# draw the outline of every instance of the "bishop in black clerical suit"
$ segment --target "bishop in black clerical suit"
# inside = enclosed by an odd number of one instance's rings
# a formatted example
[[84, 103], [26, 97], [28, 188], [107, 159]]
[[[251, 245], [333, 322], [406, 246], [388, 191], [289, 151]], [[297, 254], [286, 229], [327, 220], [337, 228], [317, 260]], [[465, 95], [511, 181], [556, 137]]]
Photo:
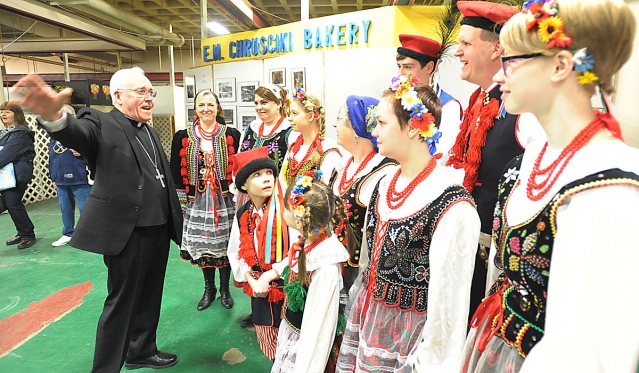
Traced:
[[33, 75], [25, 77], [15, 87], [25, 98], [22, 104], [41, 116], [37, 121], [52, 137], [67, 147], [75, 149], [85, 157], [95, 183], [87, 199], [70, 245], [79, 249], [102, 254], [108, 271], [107, 287], [108, 293], [98, 324], [94, 359], [92, 372], [119, 373], [124, 362], [129, 370], [144, 367], [162, 368], [174, 365], [177, 361], [177, 355], [157, 351], [156, 335], [166, 268], [169, 253], [170, 239], [180, 245], [183, 225], [181, 209], [167, 159], [155, 130], [145, 123], [150, 120], [156, 94], [141, 68], [119, 70], [112, 77], [110, 90], [115, 108], [108, 114], [89, 108], [81, 109], [76, 119], [61, 111], [62, 101], [70, 92], [58, 94], [50, 91], [40, 77]]

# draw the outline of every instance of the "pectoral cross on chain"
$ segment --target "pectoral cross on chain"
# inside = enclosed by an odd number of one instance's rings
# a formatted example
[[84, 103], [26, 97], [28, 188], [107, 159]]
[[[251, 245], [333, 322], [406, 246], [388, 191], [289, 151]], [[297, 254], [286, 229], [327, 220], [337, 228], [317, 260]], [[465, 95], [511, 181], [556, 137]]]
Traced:
[[166, 177], [162, 174], [161, 174], [158, 168], [156, 168], [156, 174], [155, 178], [159, 180], [160, 181], [163, 188], [165, 187], [165, 184], [163, 180]]

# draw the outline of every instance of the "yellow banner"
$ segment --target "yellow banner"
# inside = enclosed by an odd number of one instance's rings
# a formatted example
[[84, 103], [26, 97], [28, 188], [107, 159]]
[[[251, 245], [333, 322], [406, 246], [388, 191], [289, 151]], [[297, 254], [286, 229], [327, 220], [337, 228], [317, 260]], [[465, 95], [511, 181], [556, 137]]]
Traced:
[[202, 43], [202, 65], [208, 65], [254, 59], [270, 58], [285, 54], [346, 49], [375, 48], [399, 45], [398, 35], [403, 33], [423, 35], [437, 39], [435, 32], [437, 24], [437, 17], [444, 11], [442, 6], [391, 6], [312, 19], [305, 22], [297, 22], [256, 30], [204, 39]]

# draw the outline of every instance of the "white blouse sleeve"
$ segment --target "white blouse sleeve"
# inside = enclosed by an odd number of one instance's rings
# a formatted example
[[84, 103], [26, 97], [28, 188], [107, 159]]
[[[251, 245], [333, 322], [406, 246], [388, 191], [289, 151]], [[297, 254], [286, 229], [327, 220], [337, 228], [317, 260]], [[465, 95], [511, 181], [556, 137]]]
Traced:
[[329, 153], [325, 156], [321, 163], [320, 168], [323, 174], [323, 183], [328, 184], [331, 176], [334, 170], [335, 170], [342, 160], [342, 156], [337, 149], [331, 149]]
[[441, 131], [442, 135], [437, 146], [437, 153], [441, 153], [442, 157], [438, 160], [438, 164], [445, 165], [448, 158], [448, 154], [454, 143], [460, 130], [461, 119], [460, 115], [461, 109], [461, 105], [457, 100], [452, 100], [442, 107], [441, 119], [439, 129]]
[[295, 367], [295, 373], [320, 373], [324, 372], [334, 340], [337, 325], [339, 302], [339, 295], [342, 284], [339, 264], [330, 264], [318, 268], [313, 274], [304, 308], [304, 313], [299, 340], [297, 344], [297, 353]]
[[524, 150], [531, 142], [538, 140], [546, 140], [547, 136], [543, 128], [539, 122], [534, 114], [530, 113], [522, 113], [517, 120], [516, 132], [516, 136], [517, 140]]
[[557, 235], [554, 243], [549, 281], [544, 338], [532, 349], [523, 366], [520, 373], [542, 372], [619, 373], [636, 372], [639, 355], [639, 319], [637, 315], [639, 304], [635, 286], [639, 283], [639, 253], [636, 234], [639, 217], [639, 188], [632, 186], [622, 186], [616, 185], [583, 191], [564, 202], [559, 208], [557, 214]]
[[235, 216], [233, 222], [228, 244], [227, 249], [227, 255], [233, 274], [234, 280], [238, 282], [246, 282], [245, 274], [251, 271], [251, 269], [245, 261], [238, 256], [240, 243], [240, 230], [237, 216]]
[[480, 220], [476, 210], [469, 202], [461, 201], [450, 207], [437, 225], [430, 248], [430, 279], [428, 293], [428, 316], [421, 336], [422, 340], [415, 353], [415, 372], [438, 373], [459, 373], [461, 366], [463, 349], [466, 338], [471, 286], [477, 245], [480, 229]]

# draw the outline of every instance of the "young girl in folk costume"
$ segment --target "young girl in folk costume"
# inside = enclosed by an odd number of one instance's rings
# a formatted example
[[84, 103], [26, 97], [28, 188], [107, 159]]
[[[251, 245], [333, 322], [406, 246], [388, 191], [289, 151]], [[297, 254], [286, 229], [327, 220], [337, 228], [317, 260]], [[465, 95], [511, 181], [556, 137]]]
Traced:
[[[285, 195], [287, 206], [284, 216], [289, 227], [294, 228], [302, 233], [300, 241], [291, 248], [287, 261], [274, 265], [272, 270], [266, 273], [258, 280], [261, 284], [280, 277], [284, 278], [286, 299], [284, 306], [284, 319], [279, 331], [276, 359], [271, 372], [321, 373], [334, 370], [335, 362], [335, 337], [339, 332], [338, 324], [339, 314], [339, 293], [342, 286], [341, 267], [349, 257], [349, 253], [332, 232], [330, 226], [331, 219], [337, 214], [344, 217], [343, 207], [338, 199], [322, 181], [322, 171], [311, 170], [299, 177], [296, 182], [290, 185]], [[334, 358], [329, 362], [330, 355]]]
[[228, 256], [237, 286], [242, 287], [245, 293], [251, 297], [252, 320], [255, 326], [259, 345], [263, 352], [269, 359], [274, 360], [279, 326], [281, 319], [281, 310], [284, 297], [282, 280], [274, 281], [264, 287], [260, 287], [257, 280], [265, 272], [271, 269], [273, 264], [287, 258], [289, 244], [288, 230], [282, 214], [284, 209], [283, 191], [276, 189], [275, 178], [278, 170], [274, 161], [269, 158], [267, 149], [262, 147], [237, 154], [233, 158], [235, 182], [240, 192], [248, 194], [250, 199], [246, 204], [238, 208], [231, 232], [228, 249]]
[[[342, 198], [356, 242], [357, 249], [345, 265], [343, 274], [344, 280], [344, 290], [346, 295], [358, 274], [360, 252], [359, 247], [362, 241], [364, 226], [364, 220], [371, 196], [376, 185], [380, 178], [385, 175], [390, 165], [396, 165], [395, 161], [378, 153], [376, 139], [370, 135], [376, 124], [375, 108], [380, 101], [372, 97], [350, 95], [346, 100], [345, 104], [339, 109], [337, 120], [334, 126], [337, 133], [337, 143], [353, 156], [343, 159], [331, 176], [329, 183], [334, 193]], [[336, 223], [334, 227], [336, 233], [342, 242], [347, 239], [343, 225]]]
[[226, 308], [233, 307], [233, 300], [229, 291], [230, 271], [228, 258], [226, 253], [235, 207], [229, 188], [231, 177], [229, 166], [229, 157], [235, 153], [239, 143], [240, 133], [235, 129], [220, 123], [217, 118], [222, 109], [215, 94], [207, 90], [199, 92], [195, 98], [195, 115], [193, 127], [178, 131], [173, 138], [170, 163], [178, 194], [185, 213], [181, 257], [202, 268], [205, 281], [204, 294], [196, 309], [201, 310], [208, 308], [216, 296], [215, 277], [216, 267], [220, 273], [220, 289], [222, 305]]
[[523, 13], [515, 15], [505, 26], [499, 37], [504, 48], [503, 69], [493, 78], [501, 85], [506, 108], [511, 113], [532, 112], [538, 119], [548, 136], [547, 140], [532, 143], [506, 167], [501, 180], [493, 224], [494, 257], [491, 261], [493, 272], [504, 270], [473, 317], [463, 360], [465, 372], [635, 372], [639, 348], [638, 297], [628, 295], [628, 285], [639, 282], [639, 253], [636, 249], [636, 222], [639, 218], [639, 151], [624, 144], [618, 123], [614, 116], [591, 109], [591, 98], [598, 88], [607, 107], [607, 94], [613, 90], [613, 76], [630, 57], [637, 24], [630, 9], [622, 0], [556, 1], [526, 1]]
[[299, 86], [290, 105], [291, 110], [290, 119], [291, 127], [300, 135], [287, 151], [284, 163], [280, 173], [279, 180], [284, 190], [305, 172], [312, 169], [320, 169], [327, 178], [324, 182], [328, 183], [328, 178], [341, 160], [341, 155], [334, 140], [325, 139], [325, 111], [317, 97], [305, 93]]
[[379, 181], [372, 195], [366, 218], [362, 265], [368, 264], [362, 275], [362, 286], [351, 290], [356, 295], [347, 315], [347, 324], [338, 362], [338, 372], [367, 372], [458, 371], [467, 328], [469, 297], [476, 247], [480, 226], [479, 218], [470, 195], [462, 186], [463, 174], [455, 170], [437, 165], [435, 154], [440, 133], [437, 128], [440, 118], [441, 107], [435, 93], [430, 87], [415, 83], [412, 77], [401, 76], [393, 79], [390, 90], [385, 91], [377, 109], [377, 125], [373, 132], [380, 154], [396, 159], [400, 163]]

